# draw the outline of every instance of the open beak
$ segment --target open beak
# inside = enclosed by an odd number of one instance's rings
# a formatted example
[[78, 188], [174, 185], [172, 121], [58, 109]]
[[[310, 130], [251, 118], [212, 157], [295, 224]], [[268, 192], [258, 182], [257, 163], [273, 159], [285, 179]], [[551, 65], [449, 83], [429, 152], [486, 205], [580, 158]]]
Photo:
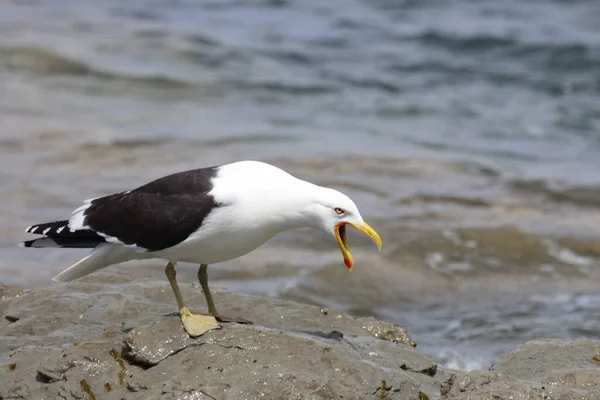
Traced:
[[353, 266], [353, 261], [352, 256], [349, 250], [349, 244], [347, 238], [346, 225], [350, 225], [370, 238], [377, 246], [381, 251], [382, 243], [381, 239], [375, 230], [374, 230], [365, 222], [363, 226], [359, 226], [355, 224], [347, 222], [341, 222], [336, 225], [334, 229], [335, 236], [341, 251], [344, 258], [344, 262], [348, 269], [351, 270]]

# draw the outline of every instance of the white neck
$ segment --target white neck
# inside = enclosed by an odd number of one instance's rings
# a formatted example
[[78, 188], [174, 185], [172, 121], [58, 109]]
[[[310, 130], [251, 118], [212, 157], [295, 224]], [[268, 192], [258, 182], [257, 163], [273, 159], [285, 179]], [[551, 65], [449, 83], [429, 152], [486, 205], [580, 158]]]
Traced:
[[276, 169], [276, 173], [266, 174], [261, 179], [257, 179], [256, 175], [245, 177], [238, 173], [239, 179], [234, 180], [224, 173], [222, 177], [215, 178], [215, 189], [211, 193], [216, 201], [225, 205], [232, 204], [244, 206], [231, 208], [231, 213], [237, 213], [243, 210], [244, 214], [231, 215], [241, 225], [251, 228], [258, 224], [274, 235], [287, 230], [306, 227], [320, 228], [315, 217], [315, 209], [318, 205], [318, 198], [332, 190], [296, 178], [284, 172], [279, 174]]

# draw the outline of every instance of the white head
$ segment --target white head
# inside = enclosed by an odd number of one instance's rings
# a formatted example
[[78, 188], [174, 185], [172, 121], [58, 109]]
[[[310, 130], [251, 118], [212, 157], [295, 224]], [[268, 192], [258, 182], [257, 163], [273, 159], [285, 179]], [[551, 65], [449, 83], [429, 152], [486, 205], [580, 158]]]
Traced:
[[363, 219], [355, 203], [347, 196], [340, 192], [333, 189], [316, 186], [313, 186], [314, 191], [311, 196], [306, 199], [310, 202], [307, 209], [311, 218], [311, 226], [333, 236], [336, 240], [344, 258], [344, 262], [348, 269], [352, 269], [353, 265], [353, 260], [349, 248], [346, 231], [346, 226], [350, 225], [367, 236], [381, 249], [382, 243], [381, 239], [375, 230], [372, 229]]

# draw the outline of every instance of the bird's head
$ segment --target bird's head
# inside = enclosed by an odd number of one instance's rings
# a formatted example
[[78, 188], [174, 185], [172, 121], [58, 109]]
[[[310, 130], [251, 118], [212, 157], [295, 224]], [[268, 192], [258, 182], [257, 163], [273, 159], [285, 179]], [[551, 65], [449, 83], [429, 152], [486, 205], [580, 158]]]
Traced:
[[343, 255], [344, 262], [348, 269], [352, 269], [353, 265], [353, 260], [350, 252], [346, 229], [347, 226], [351, 226], [371, 239], [377, 246], [380, 251], [382, 245], [382, 241], [378, 233], [365, 222], [361, 216], [357, 207], [351, 199], [345, 195], [333, 189], [326, 189], [326, 191], [319, 196], [318, 205], [314, 208], [317, 214], [318, 228], [334, 236]]

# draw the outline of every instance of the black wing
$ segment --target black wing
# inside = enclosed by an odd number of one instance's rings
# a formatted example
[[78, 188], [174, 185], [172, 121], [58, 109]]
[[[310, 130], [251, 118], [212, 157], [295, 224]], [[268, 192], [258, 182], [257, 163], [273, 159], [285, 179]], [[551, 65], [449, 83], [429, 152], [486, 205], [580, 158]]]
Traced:
[[175, 174], [161, 178], [128, 192], [120, 193], [94, 199], [84, 213], [84, 225], [99, 233], [115, 238], [126, 245], [135, 245], [151, 251], [156, 251], [171, 247], [185, 240], [200, 227], [208, 214], [218, 205], [209, 193], [212, 189], [212, 179], [216, 173], [216, 168], [204, 168]]
[[217, 174], [218, 166], [187, 171], [177, 173], [160, 178], [137, 188], [131, 191], [133, 193], [153, 193], [165, 195], [184, 194], [202, 194], [210, 192], [213, 187], [212, 180]]

